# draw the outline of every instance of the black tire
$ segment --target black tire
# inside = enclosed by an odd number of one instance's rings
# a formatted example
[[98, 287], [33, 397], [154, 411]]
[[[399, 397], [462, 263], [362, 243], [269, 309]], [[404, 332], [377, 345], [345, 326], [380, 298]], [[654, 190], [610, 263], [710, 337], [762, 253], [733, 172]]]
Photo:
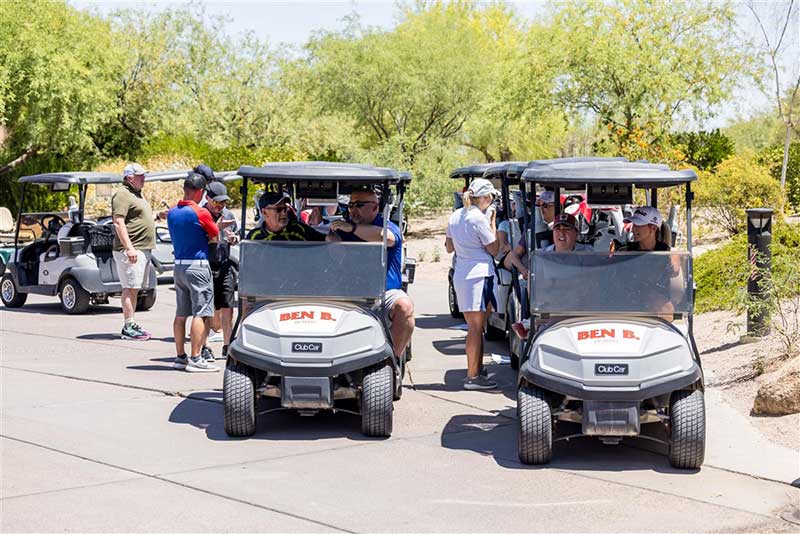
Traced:
[[510, 358], [510, 366], [514, 371], [518, 371], [520, 366], [520, 357], [514, 349], [516, 334], [512, 331], [511, 327], [515, 320], [515, 317], [513, 312], [512, 299], [510, 294], [508, 301], [506, 313], [506, 317], [507, 333]]
[[703, 463], [705, 448], [705, 414], [704, 393], [699, 390], [680, 390], [672, 393], [670, 400], [670, 426], [669, 459], [671, 466], [680, 469], [699, 469]]
[[75, 315], [84, 313], [89, 309], [90, 303], [90, 295], [74, 278], [66, 278], [61, 282], [58, 293], [62, 308], [65, 313]]
[[2, 276], [0, 283], [0, 296], [4, 305], [10, 308], [17, 308], [22, 306], [26, 302], [28, 294], [19, 292], [15, 282], [11, 274], [7, 273]]
[[458, 307], [457, 299], [455, 291], [453, 284], [452, 278], [448, 277], [448, 300], [450, 313], [452, 318], [457, 319], [463, 319], [463, 313], [461, 313]]
[[151, 309], [154, 305], [157, 297], [157, 293], [155, 289], [140, 293], [137, 299], [136, 311], [146, 311]]
[[507, 338], [507, 334], [506, 330], [494, 327], [487, 320], [486, 326], [485, 337], [487, 341], [502, 341]]
[[512, 352], [510, 354], [510, 365], [511, 369], [515, 371], [519, 371], [520, 365], [520, 361], [518, 355]]
[[411, 344], [411, 340], [409, 340], [405, 353], [406, 353], [406, 363], [410, 362], [411, 361], [413, 357]]
[[520, 461], [525, 464], [547, 464], [553, 457], [553, 443], [552, 439], [553, 429], [552, 414], [551, 409], [545, 398], [544, 391], [534, 385], [521, 385], [518, 391], [518, 453]]
[[389, 437], [392, 431], [393, 421], [394, 373], [392, 366], [387, 363], [382, 363], [371, 367], [365, 371], [363, 379], [361, 404], [362, 428], [362, 433], [371, 437]]
[[256, 417], [255, 369], [239, 362], [230, 360], [224, 372], [223, 389], [224, 426], [227, 436], [236, 437], [245, 437], [254, 435], [256, 431], [257, 415]]

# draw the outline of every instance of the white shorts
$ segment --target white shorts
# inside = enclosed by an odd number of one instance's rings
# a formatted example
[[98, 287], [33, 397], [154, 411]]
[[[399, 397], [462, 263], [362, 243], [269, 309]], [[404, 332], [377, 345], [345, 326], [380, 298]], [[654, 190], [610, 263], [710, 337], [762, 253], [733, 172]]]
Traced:
[[126, 289], [142, 289], [145, 285], [149, 271], [151, 252], [145, 251], [137, 250], [137, 261], [131, 265], [125, 252], [113, 251], [113, 255], [116, 265], [117, 271], [122, 287]]
[[490, 303], [493, 309], [497, 307], [493, 289], [494, 285], [494, 276], [481, 277], [466, 280], [454, 278], [453, 283], [456, 294], [458, 307], [460, 312], [482, 311], [486, 311]]

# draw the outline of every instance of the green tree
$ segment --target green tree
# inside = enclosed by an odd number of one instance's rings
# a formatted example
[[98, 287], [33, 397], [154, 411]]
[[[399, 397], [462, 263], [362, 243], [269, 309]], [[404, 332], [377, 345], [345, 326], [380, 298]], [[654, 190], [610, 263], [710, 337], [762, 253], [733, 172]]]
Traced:
[[686, 162], [702, 170], [713, 170], [720, 163], [735, 153], [735, 146], [733, 141], [719, 131], [719, 128], [709, 132], [704, 131], [694, 132], [681, 132], [673, 136], [673, 141], [681, 150], [686, 158]]

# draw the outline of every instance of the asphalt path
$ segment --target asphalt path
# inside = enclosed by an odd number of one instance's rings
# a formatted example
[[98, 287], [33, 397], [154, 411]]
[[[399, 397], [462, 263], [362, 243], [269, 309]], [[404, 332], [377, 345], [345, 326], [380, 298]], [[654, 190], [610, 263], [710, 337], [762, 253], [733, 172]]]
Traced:
[[3, 390], [0, 423], [0, 528], [1, 532], [66, 531], [76, 532], [337, 531], [465, 532], [558, 531], [581, 532], [754, 531], [797, 531], [800, 526], [782, 519], [798, 504], [800, 490], [789, 485], [710, 465], [690, 472], [672, 470], [661, 448], [638, 438], [610, 447], [586, 438], [557, 442], [554, 462], [542, 467], [521, 466], [516, 457], [515, 378], [509, 366], [492, 364], [488, 352], [506, 353], [501, 344], [487, 344], [487, 364], [503, 388], [495, 392], [470, 392], [460, 389], [464, 376], [463, 332], [447, 313], [446, 284], [417, 281], [412, 290], [417, 314], [414, 351], [402, 399], [395, 404], [394, 434], [388, 439], [363, 438], [358, 416], [342, 413], [304, 417], [287, 411], [260, 416], [257, 434], [250, 439], [231, 439], [224, 434], [221, 402], [222, 373], [196, 375], [173, 370], [172, 317], [175, 305], [170, 285], [160, 285], [156, 306], [136, 319], [155, 335], [149, 342], [120, 341], [121, 313], [117, 300], [81, 316], [63, 316], [55, 299], [32, 296], [21, 310], [0, 309], [0, 378]]

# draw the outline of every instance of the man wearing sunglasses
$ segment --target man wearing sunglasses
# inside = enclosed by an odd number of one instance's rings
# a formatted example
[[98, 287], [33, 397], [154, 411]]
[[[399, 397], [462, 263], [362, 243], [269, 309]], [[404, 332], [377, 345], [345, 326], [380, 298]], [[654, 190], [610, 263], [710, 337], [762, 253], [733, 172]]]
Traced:
[[265, 192], [258, 201], [262, 219], [261, 225], [248, 233], [247, 239], [252, 240], [297, 241], [325, 241], [325, 235], [316, 231], [309, 226], [299, 221], [291, 211], [289, 194], [285, 192]]
[[[386, 238], [387, 248], [387, 267], [385, 305], [384, 312], [388, 318], [394, 347], [395, 357], [400, 359], [404, 353], [415, 326], [413, 304], [410, 298], [402, 289], [402, 232], [393, 222], [388, 221]], [[332, 221], [327, 241], [366, 242], [382, 242], [384, 238], [383, 230], [384, 220], [379, 211], [379, 196], [374, 190], [358, 190], [351, 193], [349, 205], [349, 221]]]

